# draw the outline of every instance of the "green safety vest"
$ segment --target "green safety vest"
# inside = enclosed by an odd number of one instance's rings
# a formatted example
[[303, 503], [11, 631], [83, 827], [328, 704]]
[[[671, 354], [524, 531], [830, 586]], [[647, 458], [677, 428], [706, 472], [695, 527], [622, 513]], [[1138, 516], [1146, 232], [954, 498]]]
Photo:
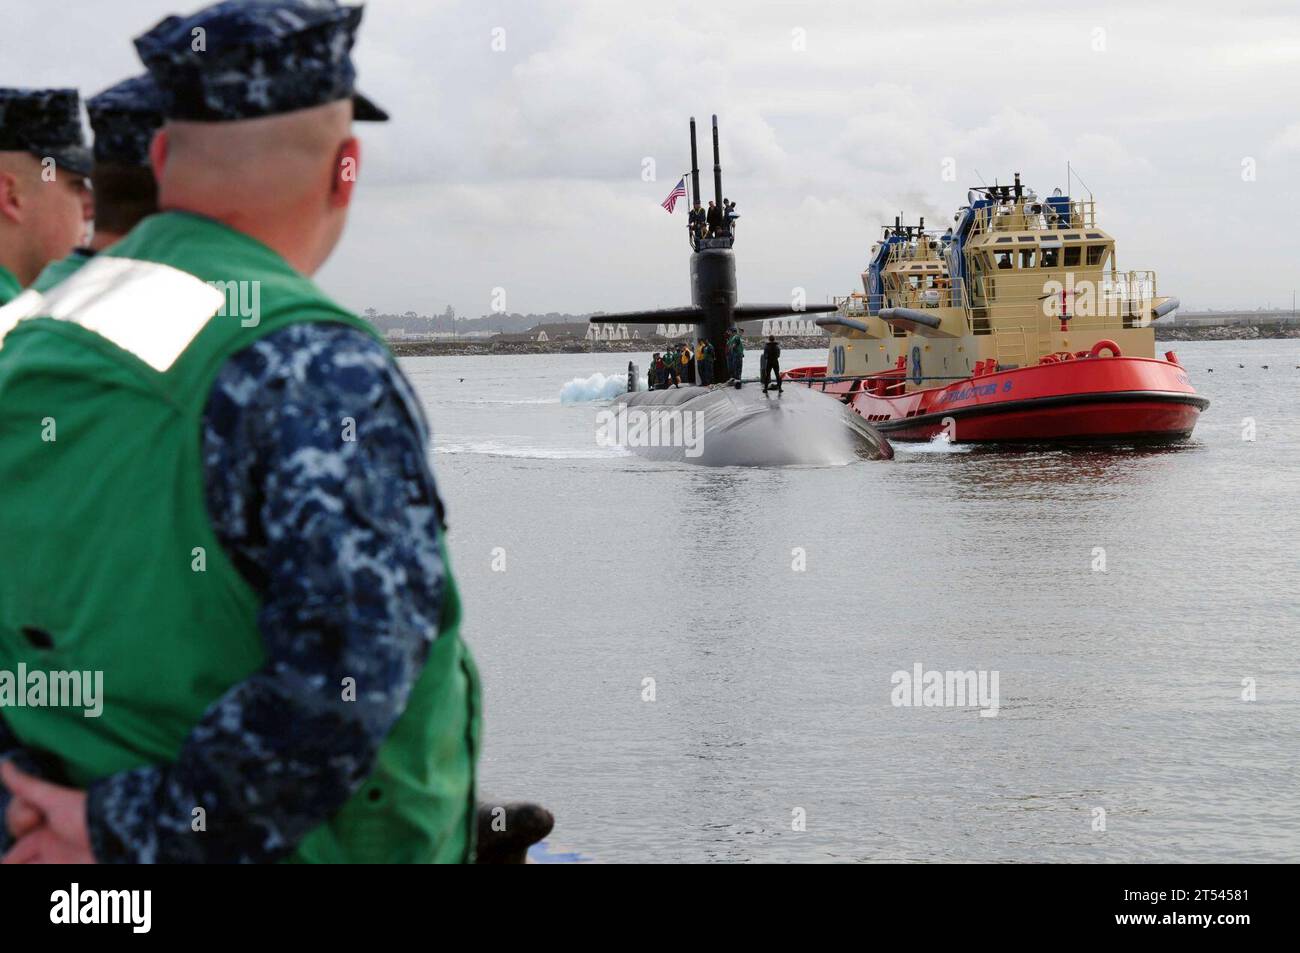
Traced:
[[[4, 720], [24, 746], [56, 756], [69, 782], [81, 787], [116, 772], [173, 762], [187, 736], [212, 703], [266, 662], [256, 618], [261, 602], [221, 549], [206, 510], [200, 443], [201, 418], [214, 378], [228, 359], [256, 339], [295, 322], [329, 320], [375, 334], [259, 241], [199, 216], [172, 211], [151, 217], [46, 294], [28, 290], [0, 314], [0, 671], [103, 672], [103, 710], [97, 719], [74, 707], [5, 707]], [[300, 841], [290, 859], [301, 862], [454, 862], [472, 859], [475, 824], [475, 773], [480, 721], [477, 673], [459, 634], [460, 603], [449, 566], [438, 635], [403, 712], [377, 754], [373, 772], [349, 801]], [[260, 282], [260, 321], [220, 314], [234, 282]], [[201, 548], [206, 571], [194, 571]], [[219, 829], [195, 835], [221, 837]]]
[[50, 289], [78, 270], [94, 256], [78, 248], [63, 259], [48, 264], [33, 283], [31, 289], [42, 293]]
[[0, 266], [0, 306], [7, 304], [21, 293], [22, 287], [15, 275], [5, 267]]

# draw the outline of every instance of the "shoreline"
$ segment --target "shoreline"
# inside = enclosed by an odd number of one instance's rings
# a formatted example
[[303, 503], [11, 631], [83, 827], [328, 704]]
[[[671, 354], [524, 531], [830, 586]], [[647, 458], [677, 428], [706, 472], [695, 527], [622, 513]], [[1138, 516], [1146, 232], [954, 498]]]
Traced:
[[[489, 356], [535, 354], [618, 353], [644, 353], [662, 349], [672, 342], [666, 340], [644, 339], [590, 342], [584, 340], [526, 341], [494, 342], [490, 340], [438, 340], [406, 341], [398, 339], [387, 342], [396, 357], [429, 356]], [[1281, 324], [1262, 325], [1157, 326], [1156, 342], [1276, 339], [1300, 339], [1300, 326]], [[829, 339], [824, 335], [780, 338], [783, 349], [825, 349]], [[746, 338], [747, 351], [760, 345], [761, 338]]]

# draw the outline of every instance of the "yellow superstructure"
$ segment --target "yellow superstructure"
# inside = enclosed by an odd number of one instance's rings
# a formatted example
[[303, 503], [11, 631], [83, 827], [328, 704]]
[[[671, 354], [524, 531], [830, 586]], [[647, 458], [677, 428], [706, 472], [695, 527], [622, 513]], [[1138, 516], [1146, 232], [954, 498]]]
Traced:
[[863, 292], [836, 299], [838, 314], [818, 321], [832, 333], [827, 374], [853, 377], [906, 367], [909, 389], [929, 387], [972, 374], [980, 362], [1003, 369], [1030, 365], [1053, 353], [1085, 351], [1101, 340], [1114, 341], [1126, 356], [1154, 357], [1153, 319], [1177, 308], [1177, 300], [1158, 296], [1154, 271], [1120, 271], [1113, 238], [1097, 225], [1094, 200], [1073, 200], [1058, 193], [1043, 201], [1022, 186], [1017, 173], [1014, 186], [992, 186], [970, 192], [971, 202], [954, 216], [955, 225], [942, 234], [896, 221], [872, 249], [871, 263], [863, 274]]

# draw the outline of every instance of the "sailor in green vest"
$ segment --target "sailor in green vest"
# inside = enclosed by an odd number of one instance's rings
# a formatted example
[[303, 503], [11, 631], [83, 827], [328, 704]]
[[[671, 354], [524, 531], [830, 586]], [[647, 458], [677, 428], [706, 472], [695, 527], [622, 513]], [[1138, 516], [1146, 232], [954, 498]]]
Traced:
[[707, 386], [713, 384], [714, 374], [714, 364], [715, 352], [712, 344], [709, 340], [705, 339], [700, 346], [697, 363], [700, 373], [700, 383]]
[[80, 101], [76, 89], [30, 89], [0, 88], [0, 306], [9, 302], [39, 275], [44, 266], [67, 256], [84, 238], [91, 213], [89, 188], [85, 177], [92, 171], [80, 118]]
[[68, 256], [47, 266], [31, 287], [39, 292], [48, 290], [80, 267], [96, 253], [121, 239], [142, 219], [157, 211], [157, 191], [149, 157], [149, 148], [154, 135], [163, 122], [159, 93], [152, 77], [146, 74], [119, 83], [85, 101], [93, 134], [93, 169], [91, 173], [94, 205], [94, 232], [89, 244], [77, 248]]
[[[169, 17], [135, 42], [159, 88], [166, 124], [151, 146], [161, 210], [44, 294], [24, 294], [0, 312], [0, 442], [0, 667], [65, 686], [58, 706], [0, 702], [0, 846], [6, 862], [458, 862], [472, 859], [480, 711], [476, 669], [459, 635], [460, 608], [443, 538], [443, 506], [428, 464], [428, 437], [419, 402], [372, 328], [328, 298], [308, 277], [327, 259], [343, 229], [361, 155], [351, 122], [387, 116], [356, 90], [350, 52], [362, 10], [321, 0], [222, 3], [188, 17]], [[84, 673], [85, 691], [72, 700], [72, 673]]]
[[727, 351], [726, 357], [730, 379], [738, 383], [742, 379], [744, 351], [743, 335], [738, 327], [733, 326], [726, 343]]

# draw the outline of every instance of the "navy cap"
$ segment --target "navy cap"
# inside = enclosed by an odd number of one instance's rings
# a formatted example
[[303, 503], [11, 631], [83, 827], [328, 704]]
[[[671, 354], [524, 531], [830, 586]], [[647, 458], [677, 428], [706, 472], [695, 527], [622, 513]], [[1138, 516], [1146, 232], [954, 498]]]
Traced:
[[121, 82], [88, 99], [86, 105], [94, 135], [93, 155], [95, 162], [140, 167], [149, 167], [149, 148], [154, 135], [163, 122], [161, 99], [158, 89], [151, 76], [145, 74]]
[[58, 167], [80, 175], [89, 175], [91, 170], [91, 156], [86, 144], [81, 120], [79, 95], [76, 89], [44, 89], [0, 88], [0, 151], [23, 151], [40, 158], [52, 157]]
[[361, 6], [341, 6], [334, 0], [225, 0], [186, 17], [170, 16], [134, 41], [140, 57], [159, 87], [165, 118], [184, 121], [217, 122], [256, 118], [296, 111], [347, 98], [354, 100], [354, 120], [383, 121], [388, 114], [354, 89], [356, 72], [350, 54], [362, 16]]

